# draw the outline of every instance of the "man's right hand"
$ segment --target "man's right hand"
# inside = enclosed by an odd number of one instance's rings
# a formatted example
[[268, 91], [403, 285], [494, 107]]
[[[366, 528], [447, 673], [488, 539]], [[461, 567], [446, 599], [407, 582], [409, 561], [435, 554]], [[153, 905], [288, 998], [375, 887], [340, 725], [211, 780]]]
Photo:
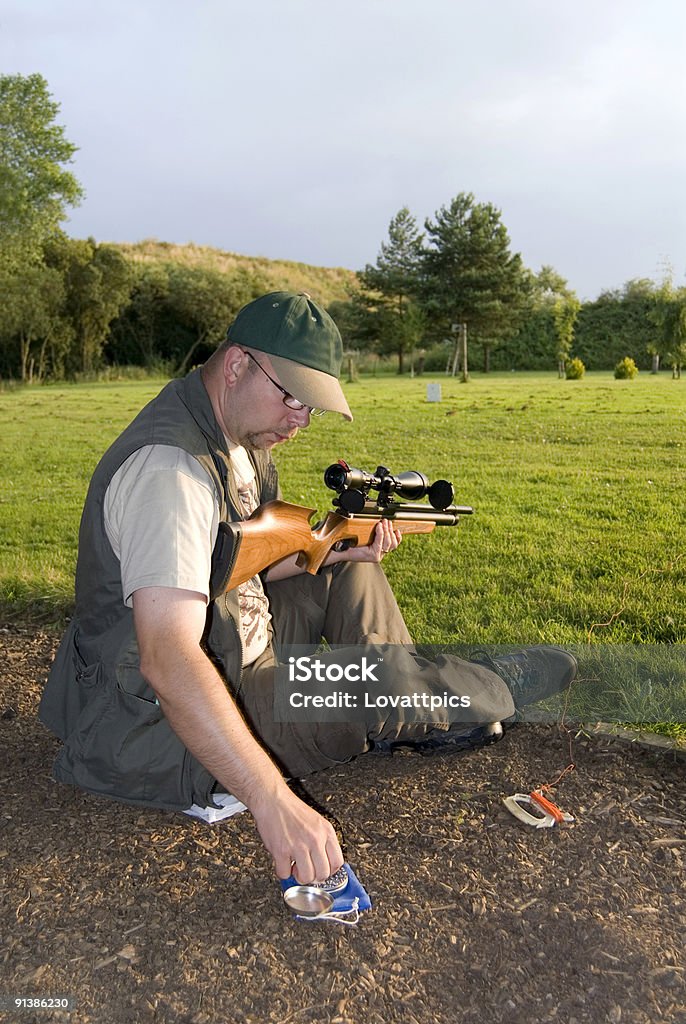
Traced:
[[332, 825], [320, 814], [297, 797], [286, 785], [274, 798], [262, 798], [252, 804], [250, 808], [265, 846], [272, 856], [277, 877], [284, 878], [293, 875], [300, 884], [307, 884], [317, 881], [323, 881], [340, 868], [344, 860], [338, 839]]

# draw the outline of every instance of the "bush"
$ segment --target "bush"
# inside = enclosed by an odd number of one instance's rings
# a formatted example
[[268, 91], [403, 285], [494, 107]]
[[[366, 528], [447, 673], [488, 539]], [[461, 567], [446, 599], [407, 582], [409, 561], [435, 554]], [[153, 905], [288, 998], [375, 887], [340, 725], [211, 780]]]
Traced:
[[616, 364], [614, 371], [614, 377], [617, 379], [632, 379], [637, 375], [639, 371], [633, 359], [629, 357], [626, 357]]
[[450, 348], [444, 343], [439, 343], [433, 345], [425, 350], [423, 370], [427, 373], [445, 373], [447, 364], [450, 358]]
[[565, 366], [565, 373], [566, 379], [573, 380], [579, 380], [583, 377], [586, 367], [579, 357], [566, 361]]

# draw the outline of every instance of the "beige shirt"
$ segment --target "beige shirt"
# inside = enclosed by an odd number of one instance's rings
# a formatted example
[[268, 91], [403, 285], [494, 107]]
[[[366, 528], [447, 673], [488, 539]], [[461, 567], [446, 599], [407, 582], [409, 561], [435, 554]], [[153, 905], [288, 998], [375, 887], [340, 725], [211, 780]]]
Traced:
[[[144, 587], [168, 587], [193, 591], [202, 595], [208, 602], [211, 557], [218, 531], [220, 500], [213, 482], [197, 460], [182, 449], [165, 445], [145, 446], [133, 453], [114, 474], [105, 495], [104, 522], [108, 538], [121, 567], [123, 601], [131, 608], [133, 592]], [[252, 663], [267, 646], [269, 615], [267, 599], [258, 575], [238, 588], [244, 666]], [[245, 448], [235, 447], [231, 450], [232, 465], [245, 515], [249, 515], [257, 507], [258, 499], [253, 468]]]
[[[268, 608], [268, 603], [259, 574], [238, 586], [241, 631], [244, 651], [243, 664], [247, 665], [253, 662], [266, 648], [269, 640], [268, 625], [271, 617]], [[259, 503], [254, 468], [245, 449], [241, 446], [231, 447], [231, 463], [240, 499], [246, 518], [255, 511]]]

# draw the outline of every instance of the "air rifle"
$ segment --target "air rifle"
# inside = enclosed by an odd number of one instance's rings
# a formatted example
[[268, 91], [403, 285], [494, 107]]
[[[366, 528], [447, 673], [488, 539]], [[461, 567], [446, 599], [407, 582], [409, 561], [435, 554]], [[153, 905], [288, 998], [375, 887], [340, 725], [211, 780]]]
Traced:
[[[437, 525], [456, 526], [460, 516], [472, 514], [472, 507], [453, 505], [454, 488], [447, 480], [438, 480], [431, 485], [425, 475], [415, 471], [404, 472], [396, 476], [380, 465], [374, 474], [350, 467], [341, 460], [325, 470], [324, 482], [339, 495], [333, 500], [334, 509], [314, 527], [309, 523], [316, 510], [278, 500], [265, 502], [247, 519], [237, 523], [220, 523], [220, 535], [213, 559], [212, 591], [215, 595], [234, 588], [276, 562], [297, 553], [297, 564], [313, 575], [318, 571], [331, 549], [341, 550], [351, 546], [369, 544], [377, 524], [381, 518], [389, 519], [401, 534], [429, 534]], [[368, 495], [372, 489], [379, 493], [375, 501]], [[426, 496], [430, 499], [428, 504], [419, 500]]]

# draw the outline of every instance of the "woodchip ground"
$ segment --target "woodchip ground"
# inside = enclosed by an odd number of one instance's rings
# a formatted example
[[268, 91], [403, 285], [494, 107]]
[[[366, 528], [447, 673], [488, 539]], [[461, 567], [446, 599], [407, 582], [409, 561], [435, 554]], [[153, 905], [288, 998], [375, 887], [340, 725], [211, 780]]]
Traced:
[[568, 764], [571, 738], [552, 726], [521, 726], [496, 745], [465, 757], [369, 756], [306, 780], [307, 792], [340, 823], [347, 855], [375, 904], [355, 928], [295, 920], [285, 906], [250, 815], [244, 814], [214, 827], [176, 815], [121, 805], [54, 783], [49, 771], [58, 743], [36, 720], [37, 701], [57, 642], [53, 636], [16, 624], [0, 630], [0, 731], [3, 801], [0, 817], [0, 864], [3, 878], [0, 995], [73, 997], [72, 1011], [6, 1011], [1, 1019], [26, 1024], [68, 1020], [69, 1024], [308, 1024], [419, 1024], [556, 1022], [560, 1024], [675, 1024], [686, 1021], [684, 858], [686, 854], [685, 759], [600, 737], [576, 737], [570, 749], [576, 764], [557, 789], [557, 800], [577, 818], [573, 825], [537, 831], [516, 822], [501, 805], [501, 796], [552, 780]]

